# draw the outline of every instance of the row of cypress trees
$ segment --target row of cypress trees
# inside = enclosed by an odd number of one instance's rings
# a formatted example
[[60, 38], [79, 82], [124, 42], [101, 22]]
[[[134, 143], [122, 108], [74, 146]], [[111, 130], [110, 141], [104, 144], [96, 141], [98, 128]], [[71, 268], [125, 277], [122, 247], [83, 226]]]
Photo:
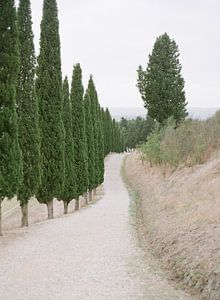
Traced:
[[[104, 110], [100, 106], [96, 89], [92, 76], [89, 80], [88, 86], [85, 93], [82, 82], [82, 71], [79, 63], [74, 66], [70, 88], [67, 77], [62, 81], [60, 45], [58, 13], [56, 0], [44, 0], [43, 9], [43, 16], [41, 24], [40, 53], [36, 60], [33, 38], [32, 23], [30, 0], [20, 0], [18, 11], [16, 11], [14, 0], [0, 0], [0, 139], [0, 217], [1, 219], [1, 203], [5, 197], [11, 198], [13, 195], [17, 194], [22, 210], [22, 226], [28, 226], [28, 202], [31, 196], [36, 195], [39, 202], [47, 205], [48, 211], [48, 219], [53, 218], [53, 201], [54, 197], [64, 202], [64, 210], [66, 214], [70, 200], [75, 199], [75, 210], [79, 209], [79, 197], [84, 195], [88, 201], [92, 201], [92, 192], [104, 181], [104, 157], [112, 151], [119, 152], [123, 151], [123, 138], [118, 124], [112, 119], [108, 109]], [[0, 220], [0, 235], [2, 233]]]

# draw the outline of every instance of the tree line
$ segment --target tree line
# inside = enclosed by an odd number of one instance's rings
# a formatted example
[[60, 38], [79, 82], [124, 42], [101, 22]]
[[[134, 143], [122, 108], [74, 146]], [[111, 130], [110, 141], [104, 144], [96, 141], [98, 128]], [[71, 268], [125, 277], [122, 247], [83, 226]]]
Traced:
[[79, 210], [79, 197], [84, 195], [88, 203], [92, 198], [92, 194], [104, 179], [104, 158], [111, 152], [120, 152], [124, 150], [123, 136], [119, 126], [111, 116], [108, 109], [104, 109], [100, 106], [96, 87], [91, 75], [85, 91], [82, 82], [82, 70], [80, 64], [74, 65], [71, 83], [69, 84], [68, 78], [62, 79], [58, 12], [56, 0], [43, 0], [43, 15], [41, 23], [40, 50], [39, 55], [36, 59], [33, 37], [31, 7], [30, 0], [20, 0], [18, 10], [15, 6], [14, 0], [0, 0], [0, 140], [0, 235], [2, 234], [1, 221], [1, 205], [4, 198], [10, 198], [17, 195], [22, 210], [22, 226], [28, 226], [28, 203], [30, 198], [35, 195], [40, 203], [46, 204], [48, 209], [48, 219], [53, 218], [53, 199], [63, 200], [65, 214], [68, 210], [68, 205], [72, 199], [75, 199], [75, 209]]
[[154, 120], [155, 119], [153, 119], [147, 115], [145, 119], [139, 116], [135, 119], [133, 119], [129, 120], [123, 117], [121, 119], [119, 125], [120, 123], [121, 130], [123, 134], [125, 148], [128, 152], [129, 151], [133, 149], [139, 145], [145, 142], [146, 142], [148, 136], [154, 128], [156, 124]]

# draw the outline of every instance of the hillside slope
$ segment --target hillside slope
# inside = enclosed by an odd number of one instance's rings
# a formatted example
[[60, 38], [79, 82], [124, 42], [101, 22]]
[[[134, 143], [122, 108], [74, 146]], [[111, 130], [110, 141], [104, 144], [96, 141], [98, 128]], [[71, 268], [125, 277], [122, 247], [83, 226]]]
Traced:
[[127, 181], [135, 191], [139, 192], [140, 202], [140, 207], [143, 218], [146, 233], [145, 237], [149, 248], [160, 260], [163, 267], [171, 271], [172, 278], [178, 281], [194, 293], [200, 295], [199, 299], [206, 299], [215, 300], [220, 299], [220, 153], [216, 153], [212, 158], [203, 165], [200, 165], [193, 168], [180, 168], [173, 172], [169, 170], [165, 171], [155, 167], [151, 168], [146, 162], [143, 166], [137, 154], [127, 155], [124, 167]]

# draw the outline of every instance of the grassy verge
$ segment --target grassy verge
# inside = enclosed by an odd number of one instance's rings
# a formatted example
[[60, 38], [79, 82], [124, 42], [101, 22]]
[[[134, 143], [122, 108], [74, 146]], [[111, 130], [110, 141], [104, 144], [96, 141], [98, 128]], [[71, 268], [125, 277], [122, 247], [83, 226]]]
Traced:
[[[121, 174], [130, 196], [130, 221], [133, 226], [140, 247], [145, 251], [146, 257], [150, 258], [148, 262], [152, 268], [156, 270], [157, 274], [169, 281], [171, 285], [172, 285], [179, 289], [183, 289], [194, 295], [198, 293], [198, 289], [193, 286], [199, 284], [202, 288], [206, 285], [202, 281], [205, 277], [203, 273], [200, 273], [200, 268], [191, 264], [194, 263], [192, 255], [188, 255], [191, 250], [187, 250], [188, 246], [182, 250], [182, 245], [186, 245], [187, 242], [190, 248], [197, 249], [198, 243], [194, 242], [194, 237], [193, 233], [197, 234], [197, 231], [193, 231], [189, 235], [189, 239], [185, 239], [188, 235], [188, 230], [191, 232], [190, 227], [185, 230], [182, 226], [180, 230], [177, 223], [173, 219], [173, 210], [166, 210], [156, 202], [154, 206], [151, 196], [152, 196], [147, 190], [150, 186], [145, 178], [139, 178], [137, 174], [143, 174], [136, 171], [141, 171], [142, 166], [140, 162], [136, 165], [135, 161], [132, 157], [126, 156], [123, 162], [121, 170]], [[156, 218], [160, 218], [156, 225], [154, 223]], [[166, 224], [171, 226], [165, 230]], [[161, 183], [163, 186], [163, 181]]]
[[129, 209], [130, 215], [133, 217], [137, 217], [137, 212], [138, 208], [140, 205], [140, 197], [139, 193], [132, 188], [127, 179], [125, 171], [125, 167], [127, 156], [125, 156], [125, 157], [122, 164], [121, 169], [121, 174], [123, 181], [125, 184], [129, 194], [130, 200], [131, 198]]
[[[149, 256], [153, 257], [148, 244], [147, 239], [147, 230], [146, 225], [144, 221], [144, 218], [142, 208], [142, 201], [140, 193], [136, 190], [135, 191], [134, 187], [130, 181], [129, 183], [128, 177], [126, 173], [126, 161], [128, 157], [126, 156], [125, 155], [121, 168], [121, 175], [128, 192], [130, 200], [129, 211], [130, 218], [130, 222], [135, 230], [135, 233], [137, 237], [139, 245], [144, 249], [148, 255], [149, 258]], [[169, 278], [168, 276], [167, 279]]]

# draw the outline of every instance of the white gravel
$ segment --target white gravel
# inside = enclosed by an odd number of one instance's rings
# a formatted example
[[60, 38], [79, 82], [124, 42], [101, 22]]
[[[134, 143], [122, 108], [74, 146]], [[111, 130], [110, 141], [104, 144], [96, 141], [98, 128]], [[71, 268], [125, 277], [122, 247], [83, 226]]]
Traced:
[[144, 299], [151, 300], [155, 299], [162, 300], [182, 299], [186, 300], [191, 298], [181, 292], [176, 290], [161, 276], [161, 272], [152, 266], [152, 261], [144, 252], [139, 245], [129, 217], [129, 197], [120, 175], [120, 167], [124, 155], [111, 155], [106, 162], [106, 175], [104, 187], [105, 195], [99, 202], [68, 216], [36, 224], [27, 229], [17, 229], [3, 237], [0, 242], [0, 300], [7, 300], [59, 300], [78, 300], [82, 299], [97, 300], [107, 299], [118, 300], [129, 299], [133, 300]]

